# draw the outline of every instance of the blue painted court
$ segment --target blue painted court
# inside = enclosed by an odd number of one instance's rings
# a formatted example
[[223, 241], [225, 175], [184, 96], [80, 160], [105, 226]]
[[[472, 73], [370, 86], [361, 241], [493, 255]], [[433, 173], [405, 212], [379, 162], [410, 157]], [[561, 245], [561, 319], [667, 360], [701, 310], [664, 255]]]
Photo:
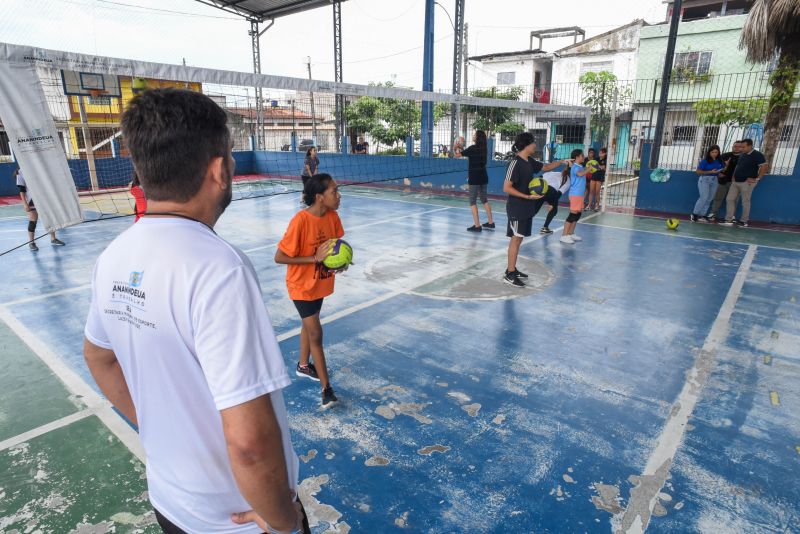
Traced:
[[[340, 212], [348, 240], [355, 248], [355, 265], [337, 279], [335, 294], [324, 302], [325, 346], [340, 404], [321, 413], [317, 385], [296, 378], [285, 393], [295, 448], [301, 459], [301, 495], [316, 533], [451, 532], [643, 532], [800, 532], [800, 245], [800, 234], [682, 224], [677, 233], [666, 230], [661, 220], [607, 213], [584, 217], [576, 231], [585, 241], [572, 247], [558, 243], [559, 233], [524, 240], [519, 268], [531, 276], [531, 287], [521, 290], [501, 282], [507, 248], [504, 205], [494, 202], [498, 231], [467, 234], [471, 218], [464, 199], [346, 187]], [[101, 400], [82, 358], [83, 327], [90, 296], [89, 283], [95, 258], [132, 218], [91, 222], [59, 233], [68, 246], [56, 250], [44, 241], [36, 255], [23, 248], [0, 258], [8, 275], [0, 285], [0, 471], [0, 532], [158, 532], [147, 503], [135, 435]], [[235, 201], [218, 224], [216, 232], [249, 254], [258, 271], [265, 300], [289, 368], [297, 361], [299, 320], [284, 286], [285, 267], [274, 264], [275, 245], [300, 205], [297, 193]], [[24, 241], [25, 221], [20, 207], [5, 207], [0, 215], [0, 247], [5, 250]]]

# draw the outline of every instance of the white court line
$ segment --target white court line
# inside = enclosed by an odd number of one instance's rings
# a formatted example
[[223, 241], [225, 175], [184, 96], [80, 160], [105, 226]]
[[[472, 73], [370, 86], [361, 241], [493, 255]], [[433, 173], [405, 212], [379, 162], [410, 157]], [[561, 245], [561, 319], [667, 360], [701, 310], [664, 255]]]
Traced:
[[43, 342], [39, 339], [4, 306], [0, 306], [0, 320], [4, 321], [9, 327], [50, 369], [64, 384], [69, 392], [78, 397], [86, 404], [87, 408], [96, 410], [97, 416], [122, 443], [141, 461], [145, 462], [145, 455], [137, 433], [111, 408], [107, 401], [96, 392], [74, 371], [64, 362]]
[[0, 451], [8, 449], [57, 429], [67, 426], [97, 413], [104, 406], [99, 406], [94, 408], [88, 408], [43, 425], [31, 430], [0, 442]]
[[[321, 324], [326, 324], [348, 316], [397, 296], [413, 292], [439, 279], [452, 274], [452, 269], [449, 269], [437, 272], [411, 287], [394, 290], [370, 300], [350, 307], [330, 315], [321, 320]], [[507, 250], [502, 250], [486, 256], [471, 263], [465, 264], [460, 267], [463, 271], [491, 259], [507, 255]], [[277, 340], [281, 342], [290, 338], [299, 335], [301, 328], [297, 327], [277, 336]], [[523, 241], [522, 246], [539, 240], [548, 236], [540, 234]], [[598, 216], [600, 213], [594, 213], [583, 219], [586, 220]], [[563, 225], [554, 229], [554, 234], [563, 229]], [[524, 288], [519, 291], [525, 291]]]
[[3, 303], [1, 304], [7, 307], [41, 300], [56, 296], [67, 294], [84, 290], [91, 288], [91, 284], [83, 284], [85, 285], [78, 286], [57, 291], [50, 293], [27, 297]]
[[[660, 231], [623, 227], [593, 222], [592, 225], [595, 226], [634, 232], [639, 232], [660, 235], [670, 238], [678, 238], [699, 240], [746, 246], [754, 245], [753, 244], [745, 242], [711, 238], [688, 235], [684, 235], [677, 233], [667, 233]], [[758, 248], [766, 248], [796, 252], [800, 252], [800, 250], [791, 248], [769, 245], [758, 244]], [[736, 230], [745, 232], [749, 230]]]
[[[423, 215], [451, 209], [448, 207], [442, 207], [437, 209], [419, 212], [416, 212], [400, 216], [380, 220], [358, 225], [348, 226], [348, 230], [359, 229], [395, 221], [420, 215]], [[242, 251], [248, 255], [249, 253], [266, 249], [277, 246], [278, 242], [268, 244], [248, 249]]]
[[[472, 208], [459, 206], [448, 206], [440, 204], [428, 202], [422, 202], [405, 200], [388, 198], [382, 198], [384, 197], [366, 195], [362, 193], [342, 193], [343, 196], [359, 197], [363, 199], [381, 200], [382, 201], [404, 203], [417, 205], [434, 206], [444, 207], [452, 209], [469, 210]], [[503, 202], [502, 200], [497, 202]]]
[[613, 517], [612, 521], [613, 533], [640, 534], [646, 530], [658, 499], [658, 495], [667, 480], [672, 463], [682, 442], [686, 427], [708, 378], [715, 364], [717, 352], [724, 342], [729, 332], [731, 317], [754, 258], [757, 246], [750, 244], [724, 301], [707, 337], [692, 366], [686, 373], [686, 380], [680, 394], [674, 402], [668, 418], [644, 469], [638, 484], [632, 489], [626, 509]]

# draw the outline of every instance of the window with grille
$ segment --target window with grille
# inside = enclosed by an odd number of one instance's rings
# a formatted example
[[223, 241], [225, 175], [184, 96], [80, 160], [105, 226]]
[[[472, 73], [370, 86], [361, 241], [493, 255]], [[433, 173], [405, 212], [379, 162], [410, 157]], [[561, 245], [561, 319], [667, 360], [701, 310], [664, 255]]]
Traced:
[[697, 126], [686, 126], [683, 125], [679, 126], [674, 126], [672, 132], [672, 142], [675, 144], [694, 144], [696, 138], [697, 130]]
[[682, 53], [676, 53], [673, 64], [673, 69], [679, 73], [684, 72], [688, 72], [699, 75], [709, 74], [713, 53], [711, 52], [684, 52]]
[[789, 142], [792, 138], [794, 131], [794, 125], [784, 125], [781, 131], [779, 138], [779, 142]]
[[515, 72], [498, 72], [497, 75], [497, 85], [510, 85], [515, 84]]
[[584, 141], [585, 125], [576, 125], [561, 124], [557, 125], [555, 133], [557, 137], [561, 136], [563, 140], [559, 143], [568, 144], [583, 144]]

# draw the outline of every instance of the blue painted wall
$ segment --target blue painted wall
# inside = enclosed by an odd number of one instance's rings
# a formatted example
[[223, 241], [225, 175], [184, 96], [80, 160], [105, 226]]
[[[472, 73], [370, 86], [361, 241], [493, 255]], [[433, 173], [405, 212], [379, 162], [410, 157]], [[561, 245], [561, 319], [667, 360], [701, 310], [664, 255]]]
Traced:
[[17, 163], [2, 163], [0, 166], [0, 196], [6, 197], [11, 196], [18, 196], [18, 191], [15, 180], [13, 177], [13, 172], [17, 167]]
[[[95, 158], [95, 166], [100, 184], [105, 188], [127, 186], [131, 179], [133, 167], [129, 158], [123, 157], [119, 158]], [[18, 191], [15, 180], [11, 176], [17, 167], [17, 163], [1, 163], [0, 168], [0, 196], [18, 196]], [[90, 180], [87, 160], [68, 160], [68, 164], [77, 188], [81, 190], [90, 190]], [[254, 152], [234, 152], [233, 155], [236, 162], [236, 175], [252, 174], [254, 170]]]
[[[342, 182], [379, 182], [391, 187], [403, 186], [435, 192], [450, 192], [467, 191], [467, 159], [407, 157], [405, 156], [367, 156], [320, 153], [320, 172], [327, 172]], [[255, 153], [255, 172], [299, 177], [302, 169], [304, 154], [286, 151], [276, 152], [259, 151]], [[507, 165], [505, 162], [492, 162], [487, 167], [490, 177], [489, 194], [502, 194], [502, 183]]]
[[[653, 183], [650, 179], [650, 169], [644, 164], [649, 160], [650, 144], [643, 146], [641, 174], [638, 186], [636, 209], [668, 213], [679, 213], [690, 214], [699, 195], [697, 184], [698, 176], [692, 171], [671, 171], [671, 179], [665, 183]], [[751, 220], [756, 221], [800, 225], [800, 160], [799, 156], [793, 176], [779, 176], [767, 175], [754, 191], [751, 203]]]

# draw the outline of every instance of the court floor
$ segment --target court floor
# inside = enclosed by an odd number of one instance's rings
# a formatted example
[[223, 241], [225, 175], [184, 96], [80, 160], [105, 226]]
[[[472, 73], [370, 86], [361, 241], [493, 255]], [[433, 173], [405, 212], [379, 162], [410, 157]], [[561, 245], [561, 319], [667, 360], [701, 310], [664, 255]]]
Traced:
[[[507, 244], [503, 203], [494, 202], [497, 232], [466, 233], [471, 218], [463, 199], [346, 187], [340, 213], [357, 264], [337, 278], [335, 294], [324, 302], [325, 344], [340, 405], [321, 413], [316, 383], [295, 378], [285, 393], [296, 452], [301, 456], [301, 493], [315, 533], [454, 532], [643, 532], [778, 532], [800, 532], [800, 234], [682, 223], [677, 233], [666, 230], [661, 220], [608, 213], [586, 216], [577, 227], [585, 241], [575, 246], [560, 245], [557, 234], [524, 240], [519, 268], [531, 275], [531, 287], [519, 290], [501, 282]], [[41, 240], [39, 253], [21, 249], [0, 258], [5, 273], [0, 292], [0, 533], [157, 533], [148, 505], [141, 451], [135, 433], [101, 397], [82, 360], [82, 331], [89, 300], [89, 282], [94, 259], [132, 219], [123, 218], [88, 223], [59, 233], [68, 246], [56, 249]], [[216, 227], [219, 234], [248, 253], [256, 267], [287, 366], [297, 360], [299, 320], [284, 287], [285, 268], [273, 263], [274, 247], [300, 202], [297, 193], [234, 202]], [[5, 250], [24, 240], [25, 222], [21, 207], [0, 207], [0, 249]]]

